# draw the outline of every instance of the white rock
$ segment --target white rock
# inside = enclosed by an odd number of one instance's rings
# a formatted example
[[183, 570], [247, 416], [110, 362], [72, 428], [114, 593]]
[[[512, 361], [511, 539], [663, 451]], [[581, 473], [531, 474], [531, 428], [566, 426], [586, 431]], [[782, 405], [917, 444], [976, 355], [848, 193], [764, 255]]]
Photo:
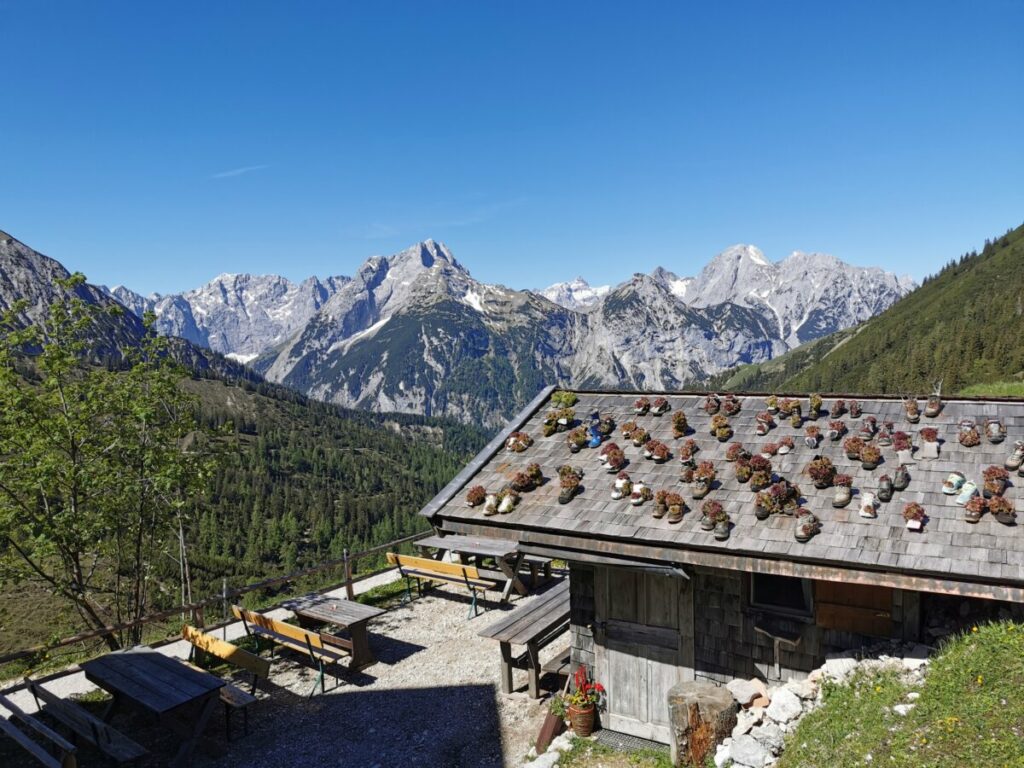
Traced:
[[784, 735], [782, 729], [773, 724], [769, 723], [753, 729], [749, 734], [759, 742], [774, 755], [780, 754], [784, 745]]
[[750, 732], [751, 729], [762, 722], [764, 709], [760, 708], [748, 710], [741, 710], [738, 714], [737, 719], [737, 723], [732, 732], [732, 736], [736, 737]]
[[929, 663], [929, 658], [930, 648], [922, 644], [918, 644], [905, 654], [902, 661], [904, 667], [909, 670], [918, 670], [925, 666]]
[[795, 693], [785, 688], [781, 688], [772, 693], [771, 702], [766, 711], [766, 716], [770, 719], [780, 723], [786, 723], [798, 717], [802, 710], [801, 700]]
[[901, 716], [905, 716], [913, 709], [915, 705], [911, 703], [912, 704], [900, 704], [892, 706], [893, 711]]
[[529, 763], [529, 768], [555, 768], [561, 757], [561, 752], [548, 750], [531, 763]]
[[839, 681], [843, 680], [856, 669], [858, 663], [856, 659], [846, 654], [828, 654], [822, 669], [823, 676], [834, 679]]
[[723, 768], [731, 760], [730, 751], [730, 745], [724, 743], [719, 745], [718, 744], [714, 757], [714, 763], [716, 768]]
[[764, 693], [763, 684], [757, 685], [753, 680], [735, 679], [727, 683], [726, 687], [733, 695], [740, 706], [745, 707], [749, 705], [753, 700]]
[[814, 682], [808, 679], [802, 680], [790, 680], [784, 687], [797, 695], [800, 699], [807, 700], [814, 699], [818, 692], [818, 685]]
[[919, 699], [921, 694], [915, 691], [912, 691], [907, 694], [906, 698], [910, 701], [915, 701]]
[[768, 750], [758, 741], [750, 735], [743, 735], [734, 739], [729, 749], [729, 753], [734, 763], [738, 763], [753, 768], [763, 768], [770, 757]]

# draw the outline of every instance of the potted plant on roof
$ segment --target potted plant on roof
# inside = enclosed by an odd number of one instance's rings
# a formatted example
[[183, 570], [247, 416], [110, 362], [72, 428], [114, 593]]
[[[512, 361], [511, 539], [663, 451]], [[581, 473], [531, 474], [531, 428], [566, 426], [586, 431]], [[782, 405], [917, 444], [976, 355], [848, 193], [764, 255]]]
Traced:
[[569, 431], [566, 439], [568, 446], [571, 452], [576, 453], [586, 446], [589, 440], [586, 430], [581, 425]]
[[622, 424], [620, 428], [621, 433], [624, 438], [630, 438], [632, 434], [638, 427], [637, 423], [633, 419]]
[[694, 473], [694, 486], [692, 492], [693, 499], [700, 499], [706, 496], [712, 488], [716, 475], [714, 464], [710, 461], [702, 461], [698, 465]]
[[654, 496], [654, 507], [651, 515], [656, 519], [660, 519], [664, 517], [667, 512], [667, 498], [669, 491], [663, 489], [657, 491]]
[[649, 399], [645, 397], [639, 397], [634, 401], [633, 408], [634, 412], [637, 416], [641, 416], [647, 414], [651, 407], [651, 403]]
[[578, 402], [578, 398], [576, 394], [570, 391], [564, 390], [557, 390], [551, 394], [551, 402], [554, 407], [559, 408], [570, 408]]
[[588, 738], [593, 732], [597, 710], [603, 705], [605, 690], [600, 684], [589, 680], [587, 670], [581, 663], [574, 674], [574, 690], [562, 696], [564, 709], [567, 715], [572, 729], [575, 735], [581, 738]]
[[935, 392], [928, 398], [924, 413], [927, 418], [933, 418], [939, 415], [943, 407], [942, 401], [939, 392]]
[[988, 500], [987, 505], [989, 511], [997, 521], [1005, 525], [1010, 525], [1014, 524], [1016, 515], [1012, 502], [1001, 496], [995, 496]]
[[819, 427], [813, 425], [806, 427], [805, 434], [805, 443], [809, 448], [813, 449], [817, 448], [821, 435]]
[[777, 494], [773, 493], [771, 488], [757, 493], [755, 497], [755, 517], [760, 520], [766, 520], [773, 514], [778, 514], [781, 510], [781, 504]]
[[860, 457], [862, 468], [869, 470], [875, 469], [881, 461], [881, 451], [875, 446], [871, 444], [867, 444], [861, 449]]
[[920, 430], [919, 434], [921, 438], [919, 458], [924, 459], [935, 459], [939, 458], [939, 445], [938, 438], [939, 434], [937, 429], [933, 427], [925, 427]]
[[719, 541], [723, 541], [729, 538], [731, 530], [730, 517], [723, 509], [719, 509], [715, 514], [713, 518], [714, 524], [714, 538]]
[[809, 396], [809, 408], [808, 415], [811, 420], [815, 420], [819, 417], [821, 409], [823, 405], [823, 400], [820, 394], [814, 393]]
[[557, 411], [556, 418], [557, 419], [556, 430], [561, 432], [569, 429], [575, 421], [575, 410], [572, 408], [563, 408]]
[[835, 491], [832, 501], [832, 506], [836, 508], [842, 508], [848, 505], [852, 498], [852, 487], [853, 477], [847, 474], [837, 474], [833, 480]]
[[790, 416], [795, 412], [798, 412], [802, 409], [799, 401], [795, 399], [786, 397], [780, 400], [779, 403], [779, 411], [781, 415]]
[[773, 415], [779, 413], [779, 398], [775, 395], [769, 395], [765, 400], [765, 406], [767, 411]]
[[468, 506], [475, 507], [483, 504], [486, 499], [487, 494], [483, 486], [477, 485], [470, 487], [466, 495], [466, 502]]
[[570, 502], [580, 490], [581, 481], [583, 476], [583, 470], [568, 465], [564, 465], [558, 469], [561, 489], [558, 499], [560, 504], [566, 504]]
[[520, 471], [515, 473], [510, 483], [510, 487], [519, 493], [528, 492], [535, 488], [535, 483], [533, 478], [525, 471]]
[[894, 472], [892, 480], [894, 490], [902, 492], [908, 488], [911, 479], [908, 467], [904, 464], [900, 464]]
[[490, 493], [486, 495], [484, 510], [484, 516], [492, 516], [497, 514], [498, 510], [498, 494], [494, 493]]
[[795, 520], [794, 537], [798, 542], [805, 543], [820, 531], [821, 526], [817, 517], [806, 508], [800, 507], [796, 511], [794, 516]]
[[505, 446], [507, 451], [517, 453], [523, 452], [532, 445], [533, 440], [527, 433], [519, 431], [513, 431], [506, 440]]
[[618, 500], [629, 495], [632, 491], [632, 483], [629, 474], [624, 471], [618, 473], [614, 482], [611, 494], [612, 500]]
[[651, 449], [651, 458], [656, 463], [665, 463], [670, 457], [670, 452], [668, 447], [663, 443], [656, 441], [656, 445]]
[[687, 510], [683, 498], [677, 493], [671, 492], [666, 495], [666, 501], [668, 512], [667, 523], [674, 524], [679, 523]]
[[703, 406], [704, 411], [709, 415], [713, 415], [718, 413], [721, 406], [721, 399], [715, 394], [708, 394], [705, 399]]
[[861, 451], [866, 443], [860, 436], [852, 436], [844, 440], [843, 447], [848, 459], [859, 460]]
[[689, 462], [683, 464], [680, 474], [680, 481], [685, 484], [689, 484], [693, 482], [696, 468], [696, 461], [691, 459]]
[[846, 411], [846, 405], [845, 401], [841, 399], [838, 399], [834, 401], [830, 411], [830, 418], [834, 420], [840, 418]]
[[836, 469], [829, 457], [817, 456], [808, 464], [808, 472], [811, 477], [815, 487], [819, 489], [824, 489], [830, 487], [836, 475]]
[[681, 461], [685, 463], [691, 460], [698, 449], [697, 443], [692, 439], [687, 439], [679, 448], [679, 457]]
[[601, 414], [598, 420], [597, 429], [602, 438], [608, 438], [613, 434], [616, 424], [614, 417], [608, 414]]
[[974, 495], [969, 499], [965, 505], [965, 521], [972, 524], [979, 522], [987, 509], [987, 501], [982, 496]]
[[757, 492], [761, 491], [770, 486], [772, 478], [770, 473], [762, 470], [752, 470], [750, 477], [750, 486], [752, 491]]
[[746, 453], [742, 443], [737, 442], [733, 442], [726, 448], [725, 457], [726, 461], [732, 462], [738, 459]]
[[903, 516], [906, 522], [906, 527], [908, 530], [920, 532], [924, 527], [926, 517], [924, 507], [916, 502], [912, 502], [905, 505], [903, 512]]
[[728, 416], [732, 416], [738, 414], [741, 409], [741, 402], [734, 394], [727, 394], [721, 404], [722, 411]]
[[994, 496], [1002, 496], [1009, 482], [1009, 472], [1001, 466], [992, 465], [983, 470], [984, 484], [984, 494], [986, 498], [990, 498]]
[[678, 410], [673, 413], [672, 419], [673, 435], [676, 439], [684, 437], [688, 431], [688, 421], [684, 411]]
[[701, 529], [709, 532], [713, 530], [715, 526], [715, 517], [719, 511], [723, 511], [722, 505], [718, 502], [714, 500], [706, 500], [701, 504], [702, 516], [699, 524]]
[[755, 431], [758, 436], [765, 436], [774, 426], [774, 420], [771, 414], [767, 410], [757, 413]]
[[867, 440], [871, 440], [874, 436], [877, 430], [877, 420], [872, 416], [868, 416], [861, 420], [859, 430], [860, 436]]
[[959, 422], [958, 429], [958, 439], [961, 445], [965, 447], [975, 447], [980, 444], [980, 436], [978, 430], [974, 421], [970, 419], [963, 419]]
[[772, 472], [772, 464], [770, 460], [761, 455], [758, 455], [749, 457], [749, 465], [754, 472], [762, 472], [767, 474], [770, 476]]
[[803, 419], [798, 406], [791, 411], [789, 418], [791, 427], [794, 429], [800, 429], [803, 423]]
[[877, 498], [884, 503], [888, 503], [893, 498], [893, 486], [891, 478], [887, 474], [883, 474], [879, 479], [879, 485], [877, 494]]
[[501, 514], [508, 514], [517, 506], [521, 498], [518, 492], [510, 487], [501, 490], [498, 494], [498, 512]]
[[734, 433], [732, 427], [727, 424], [727, 425], [717, 428], [715, 432], [715, 436], [718, 441], [723, 443], [728, 441], [732, 438]]
[[739, 483], [744, 484], [749, 481], [752, 475], [753, 471], [750, 465], [750, 458], [743, 458], [735, 462], [735, 477]]
[[780, 439], [778, 445], [778, 455], [785, 455], [793, 451], [795, 447], [795, 442], [792, 436], [785, 436]]
[[878, 433], [875, 439], [876, 444], [880, 447], [890, 447], [893, 443], [892, 432], [886, 427], [884, 426]]
[[607, 452], [604, 457], [606, 470], [610, 473], [617, 473], [623, 469], [626, 465], [626, 458], [624, 453], [619, 447], [613, 445], [612, 449]]
[[644, 502], [653, 498], [653, 492], [641, 481], [634, 482], [630, 497], [631, 503], [635, 506], [641, 506]]
[[654, 417], [659, 417], [670, 410], [670, 406], [668, 400], [664, 397], [656, 397], [653, 403], [651, 412]]
[[861, 406], [857, 400], [851, 399], [847, 404], [849, 413], [851, 417], [855, 419], [860, 418], [862, 411]]
[[635, 447], [642, 447], [650, 438], [650, 436], [646, 429], [638, 426], [631, 434], [631, 439]]
[[833, 420], [829, 422], [828, 436], [831, 441], [838, 441], [846, 432], [846, 428], [845, 423], [841, 420]]
[[542, 433], [544, 437], [550, 437], [557, 431], [558, 419], [557, 411], [549, 411], [545, 416], [542, 425]]
[[766, 458], [774, 457], [778, 454], [779, 448], [779, 444], [772, 442], [765, 442], [762, 446], [761, 455]]
[[709, 424], [709, 433], [714, 436], [720, 427], [729, 426], [729, 418], [723, 414], [716, 414], [711, 417]]
[[909, 464], [913, 462], [913, 448], [911, 438], [907, 433], [900, 431], [896, 431], [893, 435], [893, 446], [896, 451], [898, 463]]
[[914, 424], [918, 423], [920, 419], [920, 415], [918, 403], [916, 398], [909, 397], [904, 399], [903, 405], [906, 415], [907, 421]]

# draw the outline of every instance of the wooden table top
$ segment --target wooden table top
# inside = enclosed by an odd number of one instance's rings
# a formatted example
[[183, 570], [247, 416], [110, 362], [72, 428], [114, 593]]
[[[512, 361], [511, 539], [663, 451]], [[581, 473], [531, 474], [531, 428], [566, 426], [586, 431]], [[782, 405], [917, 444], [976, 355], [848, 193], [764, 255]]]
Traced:
[[420, 539], [415, 542], [418, 547], [426, 547], [446, 550], [462, 554], [477, 555], [501, 558], [510, 558], [518, 553], [518, 544], [515, 540], [477, 536], [451, 534], [444, 536], [431, 536]]
[[365, 622], [386, 612], [383, 609], [348, 600], [329, 597], [322, 595], [307, 595], [283, 602], [282, 606], [292, 611], [297, 615], [306, 618], [343, 627], [347, 627], [360, 622]]
[[205, 698], [225, 685], [225, 681], [213, 675], [194, 668], [180, 661], [148, 648], [134, 648], [111, 653], [80, 665], [89, 680], [111, 693], [125, 698], [158, 715], [164, 714], [182, 705]]
[[524, 645], [556, 628], [560, 624], [569, 620], [570, 610], [569, 580], [565, 579], [550, 589], [525, 601], [498, 621], [486, 628], [478, 632], [479, 636], [517, 645]]

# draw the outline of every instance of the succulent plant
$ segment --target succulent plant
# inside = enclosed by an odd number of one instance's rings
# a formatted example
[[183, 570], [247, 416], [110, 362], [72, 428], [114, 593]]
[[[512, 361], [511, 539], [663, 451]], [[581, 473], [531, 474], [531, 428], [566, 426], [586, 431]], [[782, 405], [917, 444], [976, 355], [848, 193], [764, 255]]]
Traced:
[[562, 390], [558, 390], [551, 394], [551, 404], [557, 408], [570, 408], [578, 402], [578, 398], [576, 394], [570, 391]]
[[466, 501], [469, 506], [475, 507], [483, 503], [486, 498], [486, 491], [483, 486], [477, 485], [469, 489], [466, 495]]

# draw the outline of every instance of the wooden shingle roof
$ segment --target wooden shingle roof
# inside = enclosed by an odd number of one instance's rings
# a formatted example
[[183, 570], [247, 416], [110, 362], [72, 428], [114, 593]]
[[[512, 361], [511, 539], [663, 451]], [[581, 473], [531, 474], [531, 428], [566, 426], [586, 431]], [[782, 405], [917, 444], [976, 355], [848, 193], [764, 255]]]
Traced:
[[[803, 445], [803, 433], [781, 418], [767, 437], [755, 436], [755, 414], [764, 408], [764, 396], [741, 396], [742, 412], [730, 418], [735, 440], [756, 454], [762, 444], [789, 435], [797, 442], [793, 453], [772, 458], [774, 472], [801, 486], [805, 505], [822, 521], [822, 532], [803, 545], [793, 538], [794, 518], [780, 515], [758, 522], [753, 513], [754, 492], [734, 478], [733, 464], [724, 461], [726, 446], [708, 434], [709, 418], [702, 409], [704, 394], [665, 394], [673, 410], [661, 417], [633, 417], [632, 403], [641, 393], [577, 392], [576, 414], [585, 424], [590, 411], [613, 415], [618, 425], [634, 418], [674, 452], [665, 464], [653, 463], [617, 431], [613, 438], [626, 453], [630, 478], [644, 481], [652, 490], [667, 489], [680, 493], [690, 507], [681, 524], [652, 518], [653, 501], [638, 507], [609, 497], [614, 477], [597, 462], [597, 449], [570, 454], [563, 432], [544, 438], [541, 429], [551, 390], [546, 390], [422, 511], [441, 529], [508, 536], [541, 549], [589, 552], [647, 560], [860, 581], [918, 589], [1024, 601], [1024, 527], [1002, 525], [986, 514], [977, 525], [965, 522], [963, 508], [941, 491], [942, 481], [955, 469], [982, 486], [982, 470], [992, 464], [1002, 466], [1015, 441], [1024, 438], [1024, 401], [947, 400], [939, 417], [909, 424], [899, 399], [858, 397], [864, 416], [875, 415], [880, 425], [887, 420], [914, 437], [926, 425], [940, 430], [941, 458], [910, 465], [910, 486], [879, 507], [875, 520], [858, 517], [859, 493], [877, 490], [878, 478], [897, 469], [895, 449], [882, 447], [883, 464], [871, 472], [846, 456], [841, 443], [824, 440], [816, 450]], [[699, 527], [699, 504], [679, 478], [681, 468], [672, 434], [672, 411], [683, 409], [700, 449], [696, 459], [714, 461], [719, 483], [707, 498], [721, 502], [733, 519], [731, 538], [721, 543]], [[478, 484], [495, 493], [530, 462], [540, 463], [548, 482], [523, 497], [512, 513], [487, 517], [482, 507], [470, 508], [465, 501], [465, 490]], [[814, 454], [829, 456], [840, 472], [854, 476], [854, 500], [843, 510], [831, 507], [833, 489], [815, 490], [805, 468]], [[964, 417], [982, 423], [988, 418], [1001, 417], [1008, 431], [1005, 442], [964, 449], [957, 440], [956, 424]], [[567, 504], [559, 504], [558, 467], [566, 463], [584, 468], [583, 491]], [[929, 521], [921, 534], [906, 529], [902, 515], [904, 503], [913, 501], [924, 505]], [[535, 443], [520, 455], [504, 451], [504, 437], [515, 428], [529, 433]], [[1013, 473], [1007, 496], [1024, 522], [1024, 481]], [[825, 432], [832, 398], [825, 397], [824, 413], [815, 423]], [[850, 434], [856, 432], [857, 421], [845, 415]]]

